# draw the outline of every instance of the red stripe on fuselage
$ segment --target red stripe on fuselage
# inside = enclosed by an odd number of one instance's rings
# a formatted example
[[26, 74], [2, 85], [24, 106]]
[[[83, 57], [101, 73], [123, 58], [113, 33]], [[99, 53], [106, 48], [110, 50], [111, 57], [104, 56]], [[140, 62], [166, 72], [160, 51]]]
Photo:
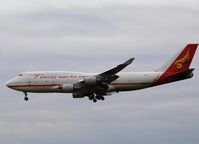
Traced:
[[[60, 86], [64, 84], [54, 84], [52, 85], [21, 85], [9, 86], [7, 87], [14, 88], [18, 88], [18, 87], [22, 88], [23, 86], [23, 88], [30, 87], [47, 87], [56, 86]], [[152, 83], [110, 83], [112, 84], [107, 84], [109, 85], [118, 86], [116, 85], [120, 86], [125, 85], [123, 86], [128, 85], [147, 85]]]
[[112, 84], [107, 84], [110, 85], [147, 85], [152, 83], [110, 83]]
[[61, 86], [63, 84], [55, 84], [51, 85], [21, 85], [9, 86], [7, 86], [11, 88], [24, 87], [44, 87], [57, 86]]

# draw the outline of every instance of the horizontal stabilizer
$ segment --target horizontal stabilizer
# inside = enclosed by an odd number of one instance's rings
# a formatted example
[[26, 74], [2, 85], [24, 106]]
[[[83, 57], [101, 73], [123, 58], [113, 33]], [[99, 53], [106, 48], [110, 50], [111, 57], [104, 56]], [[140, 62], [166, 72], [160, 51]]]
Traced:
[[164, 76], [166, 77], [164, 78], [172, 78], [176, 79], [181, 78], [191, 78], [193, 75], [193, 73], [192, 73], [194, 69], [186, 69], [188, 70], [181, 71], [174, 74]]

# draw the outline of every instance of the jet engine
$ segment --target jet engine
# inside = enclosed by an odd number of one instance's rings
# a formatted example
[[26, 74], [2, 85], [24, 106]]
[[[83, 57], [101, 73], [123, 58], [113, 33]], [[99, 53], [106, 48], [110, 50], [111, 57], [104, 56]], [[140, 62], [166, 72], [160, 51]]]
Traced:
[[82, 87], [81, 85], [77, 84], [64, 84], [58, 88], [61, 89], [63, 92], [70, 93], [78, 91], [81, 91]]
[[89, 86], [92, 85], [96, 85], [100, 83], [100, 79], [96, 77], [86, 77], [88, 78], [84, 78], [84, 81], [85, 85]]
[[63, 92], [67, 92], [70, 93], [74, 91], [74, 85], [72, 84], [64, 84], [59, 88], [62, 89]]

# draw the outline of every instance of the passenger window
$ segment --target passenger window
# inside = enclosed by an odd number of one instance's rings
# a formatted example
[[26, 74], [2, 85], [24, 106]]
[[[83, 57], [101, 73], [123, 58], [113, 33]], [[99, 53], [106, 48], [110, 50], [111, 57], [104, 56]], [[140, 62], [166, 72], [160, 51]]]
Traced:
[[23, 74], [19, 74], [19, 76], [23, 76]]

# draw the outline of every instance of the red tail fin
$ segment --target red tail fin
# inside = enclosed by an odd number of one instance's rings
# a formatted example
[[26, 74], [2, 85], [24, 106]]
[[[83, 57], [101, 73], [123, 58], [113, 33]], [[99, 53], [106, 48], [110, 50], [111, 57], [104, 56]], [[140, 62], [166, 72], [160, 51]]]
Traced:
[[197, 48], [198, 44], [188, 44], [185, 48], [178, 53], [164, 65], [159, 69], [156, 71], [163, 72], [164, 72], [160, 78], [159, 79], [159, 80], [163, 80], [165, 76], [171, 75], [179, 72], [184, 71], [188, 69], [189, 69], [191, 63]]
[[176, 59], [170, 66], [167, 70], [167, 72], [170, 72], [175, 73], [181, 71], [187, 70], [189, 67], [192, 61], [194, 55], [197, 48], [198, 44], [188, 44]]
[[161, 71], [167, 73], [175, 73], [181, 71], [187, 70], [189, 67], [192, 61], [194, 55], [197, 48], [198, 44], [188, 44], [186, 47], [171, 59], [162, 67], [156, 71]]

